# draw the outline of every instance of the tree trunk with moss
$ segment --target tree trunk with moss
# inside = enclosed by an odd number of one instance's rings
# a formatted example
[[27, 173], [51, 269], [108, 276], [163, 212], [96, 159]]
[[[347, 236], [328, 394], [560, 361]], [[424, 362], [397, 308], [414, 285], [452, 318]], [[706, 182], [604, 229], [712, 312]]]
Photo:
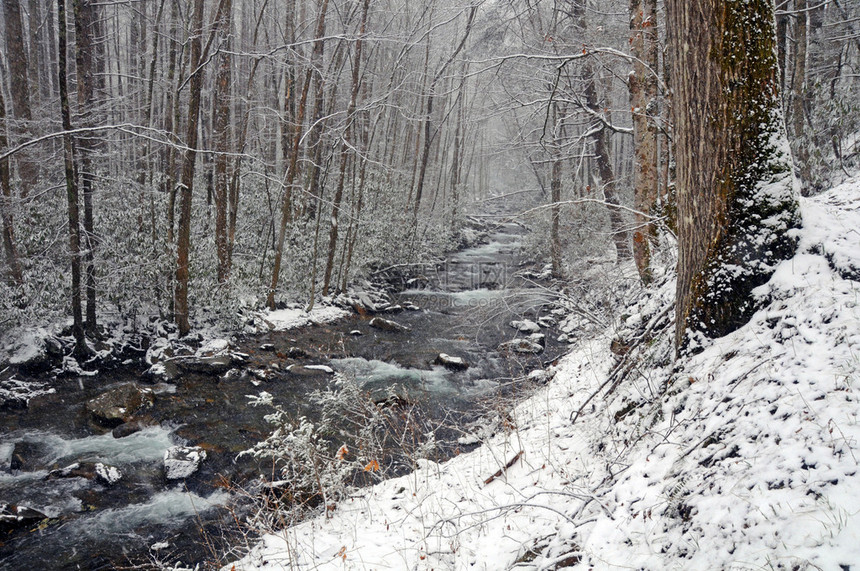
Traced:
[[677, 290], [676, 342], [678, 347], [694, 349], [699, 338], [724, 336], [746, 323], [757, 308], [752, 290], [767, 281], [779, 262], [793, 256], [797, 242], [790, 231], [800, 225], [797, 190], [780, 102], [777, 72], [774, 8], [773, 0], [668, 0], [667, 5], [673, 84], [679, 255]]

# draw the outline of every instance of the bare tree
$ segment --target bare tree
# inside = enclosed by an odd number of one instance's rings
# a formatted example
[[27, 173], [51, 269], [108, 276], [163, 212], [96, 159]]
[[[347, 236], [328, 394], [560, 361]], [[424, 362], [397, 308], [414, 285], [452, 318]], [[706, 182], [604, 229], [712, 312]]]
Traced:
[[[9, 159], [4, 157], [0, 161], [0, 222], [2, 226], [3, 245], [9, 273], [10, 283], [19, 286], [23, 284], [23, 277], [14, 234], [14, 226], [12, 212], [12, 194], [11, 189]], [[0, 91], [0, 150], [9, 147], [6, 135], [6, 119], [5, 102], [1, 88]]]
[[633, 70], [629, 77], [629, 89], [633, 120], [634, 142], [634, 207], [637, 212], [636, 218], [637, 226], [633, 234], [633, 255], [642, 282], [647, 285], [652, 281], [650, 262], [650, 242], [655, 236], [655, 228], [650, 219], [657, 202], [658, 179], [657, 129], [654, 114], [656, 110], [658, 90], [657, 72], [658, 56], [657, 25], [657, 0], [630, 0], [630, 40], [631, 54], [634, 58]]
[[[96, 309], [96, 284], [94, 254], [96, 246], [96, 237], [94, 228], [93, 207], [94, 174], [91, 156], [95, 149], [95, 142], [91, 135], [78, 138], [77, 143], [78, 173], [84, 208], [83, 233], [82, 245], [85, 264], [86, 316], [86, 333], [92, 337], [98, 337]], [[94, 32], [94, 23], [97, 17], [96, 9], [92, 0], [73, 0], [77, 85], [77, 100], [81, 124], [87, 127], [94, 126], [93, 115], [96, 104], [94, 84], [96, 74], [95, 51], [93, 44]]]
[[328, 295], [334, 264], [334, 260], [337, 246], [339, 226], [339, 217], [347, 171], [347, 163], [349, 156], [349, 149], [352, 144], [352, 137], [353, 125], [360, 85], [360, 70], [362, 55], [362, 43], [366, 29], [369, 0], [363, 0], [361, 20], [353, 58], [350, 98], [346, 114], [346, 124], [340, 150], [340, 164], [337, 185], [333, 199], [327, 256], [323, 285], [323, 295]]
[[66, 69], [67, 63], [66, 17], [65, 0], [57, 0], [57, 7], [59, 26], [58, 40], [59, 58], [59, 74], [58, 81], [59, 85], [64, 145], [64, 163], [69, 229], [69, 252], [72, 273], [71, 286], [71, 299], [73, 322], [72, 331], [75, 342], [75, 353], [79, 356], [86, 354], [88, 350], [86, 343], [83, 323], [81, 289], [81, 269], [79, 197], [75, 159], [75, 145], [71, 132], [72, 128]]
[[192, 21], [192, 31], [190, 51], [190, 64], [188, 117], [185, 143], [187, 147], [184, 154], [181, 179], [179, 191], [180, 199], [180, 214], [177, 239], [177, 258], [174, 303], [175, 320], [182, 337], [190, 331], [188, 297], [190, 237], [191, 233], [192, 195], [198, 139], [198, 125], [203, 83], [203, 65], [208, 59], [208, 54], [218, 28], [219, 23], [223, 21], [225, 8], [231, 0], [220, 0], [206, 45], [202, 44], [204, 0], [195, 0]]
[[[267, 306], [271, 309], [275, 308], [275, 293], [279, 280], [284, 247], [288, 225], [293, 217], [292, 187], [297, 175], [302, 126], [304, 119], [309, 88], [314, 68], [308, 66], [305, 76], [296, 116], [295, 129], [291, 142], [292, 146], [289, 156], [289, 161], [284, 180], [284, 197], [281, 208], [281, 217], [276, 246], [271, 282], [267, 296]], [[321, 0], [314, 39], [314, 50], [324, 42], [325, 19], [329, 0]]]
[[228, 153], [231, 149], [230, 122], [231, 63], [230, 44], [232, 32], [232, 0], [226, 0], [220, 28], [224, 37], [218, 57], [218, 70], [215, 88], [213, 128], [214, 145], [217, 153], [214, 160], [214, 171], [215, 233], [216, 251], [218, 262], [217, 277], [220, 284], [228, 281], [230, 270], [230, 243], [228, 237], [228, 222], [230, 175], [228, 171], [229, 160]]
[[[9, 83], [13, 115], [18, 127], [13, 131], [22, 139], [29, 135], [32, 116], [30, 96], [30, 83], [28, 57], [28, 53], [24, 36], [24, 27], [19, 0], [4, 0], [3, 4], [6, 38], [6, 51], [9, 69]], [[18, 169], [21, 182], [20, 196], [26, 197], [36, 184], [38, 177], [38, 166], [26, 151], [18, 154]]]

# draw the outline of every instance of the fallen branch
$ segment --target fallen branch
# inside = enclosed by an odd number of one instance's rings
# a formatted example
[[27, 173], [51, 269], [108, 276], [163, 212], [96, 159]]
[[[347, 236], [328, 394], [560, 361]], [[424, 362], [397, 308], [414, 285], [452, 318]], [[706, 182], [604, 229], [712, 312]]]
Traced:
[[520, 458], [523, 454], [523, 451], [521, 450], [509, 461], [501, 468], [499, 470], [484, 481], [484, 484], [487, 485], [494, 481], [497, 478], [502, 476], [504, 472], [516, 463]]

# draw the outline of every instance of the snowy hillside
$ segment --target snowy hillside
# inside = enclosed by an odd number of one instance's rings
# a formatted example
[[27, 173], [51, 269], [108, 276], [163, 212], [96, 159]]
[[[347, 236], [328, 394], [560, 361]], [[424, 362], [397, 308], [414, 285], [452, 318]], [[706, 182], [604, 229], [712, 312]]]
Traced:
[[857, 569], [860, 564], [860, 372], [860, 178], [802, 203], [805, 226], [796, 258], [782, 264], [769, 283], [757, 290], [765, 305], [747, 326], [705, 348], [699, 355], [673, 363], [670, 358], [672, 282], [628, 310], [622, 333], [585, 340], [560, 362], [553, 381], [513, 411], [507, 429], [489, 437], [481, 448], [442, 464], [423, 462], [416, 472], [357, 492], [330, 513], [269, 537], [234, 568], [238, 569], [698, 569]]

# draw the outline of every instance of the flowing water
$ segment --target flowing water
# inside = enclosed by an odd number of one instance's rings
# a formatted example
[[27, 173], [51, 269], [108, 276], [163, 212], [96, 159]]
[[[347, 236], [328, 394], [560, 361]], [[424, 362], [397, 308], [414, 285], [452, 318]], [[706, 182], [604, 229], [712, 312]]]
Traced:
[[[312, 391], [329, 387], [333, 377], [321, 371], [307, 370], [301, 375], [284, 372], [264, 382], [246, 373], [230, 379], [188, 373], [174, 383], [154, 386], [154, 405], [136, 419], [145, 429], [119, 438], [94, 424], [85, 410], [85, 402], [119, 383], [140, 380], [141, 368], [133, 365], [96, 376], [50, 380], [55, 392], [32, 399], [27, 409], [0, 412], [0, 503], [33, 507], [49, 517], [12, 531], [0, 528], [0, 569], [96, 569], [139, 568], [159, 562], [212, 562], [223, 547], [219, 535], [232, 524], [236, 501], [233, 487], [258, 478], [262, 466], [237, 454], [265, 438], [271, 428], [262, 417], [269, 411], [247, 405], [247, 395], [265, 391], [297, 416], [314, 413], [307, 397]], [[442, 264], [425, 267], [419, 278], [407, 282], [395, 302], [419, 307], [383, 315], [410, 329], [400, 333], [370, 328], [369, 317], [356, 315], [328, 325], [315, 325], [284, 332], [272, 332], [234, 340], [250, 358], [245, 370], [291, 364], [325, 364], [353, 379], [370, 395], [395, 393], [422, 408], [429, 418], [474, 418], [477, 402], [517, 386], [514, 381], [563, 352], [553, 339], [558, 333], [547, 328], [545, 353], [511, 358], [495, 351], [497, 345], [518, 335], [508, 324], [514, 318], [547, 316], [549, 297], [541, 288], [517, 276], [519, 245], [523, 230], [509, 223], [490, 235], [488, 243], [453, 254]], [[201, 446], [208, 455], [198, 471], [184, 480], [166, 480], [162, 458], [167, 449], [178, 444]], [[111, 485], [75, 472], [60, 478], [54, 470], [74, 464], [90, 466], [100, 463], [117, 468], [122, 477]], [[440, 352], [465, 359], [469, 368], [456, 371], [434, 364]], [[284, 358], [291, 347], [299, 347], [308, 355], [299, 359]]]

